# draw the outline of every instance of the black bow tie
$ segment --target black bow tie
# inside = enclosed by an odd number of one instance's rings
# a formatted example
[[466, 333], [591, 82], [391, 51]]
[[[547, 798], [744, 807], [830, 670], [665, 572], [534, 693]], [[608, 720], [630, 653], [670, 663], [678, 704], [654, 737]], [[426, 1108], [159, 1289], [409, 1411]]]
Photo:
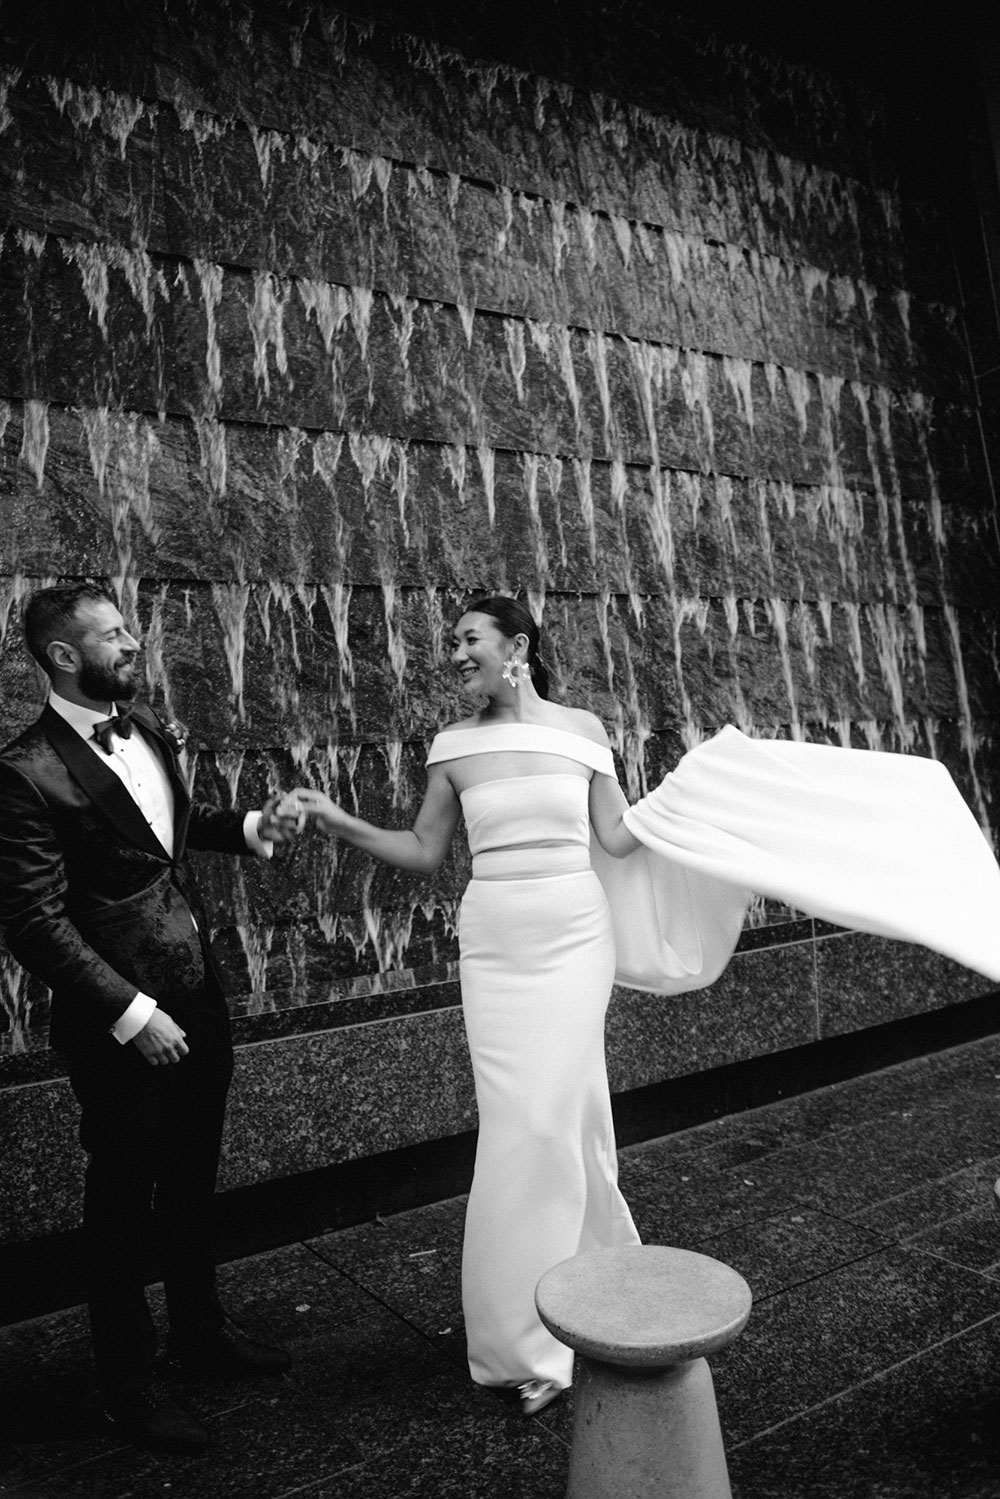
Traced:
[[94, 725], [93, 735], [105, 753], [110, 755], [113, 751], [111, 740], [112, 734], [116, 734], [122, 739], [128, 739], [132, 731], [132, 722], [127, 712], [98, 722]]

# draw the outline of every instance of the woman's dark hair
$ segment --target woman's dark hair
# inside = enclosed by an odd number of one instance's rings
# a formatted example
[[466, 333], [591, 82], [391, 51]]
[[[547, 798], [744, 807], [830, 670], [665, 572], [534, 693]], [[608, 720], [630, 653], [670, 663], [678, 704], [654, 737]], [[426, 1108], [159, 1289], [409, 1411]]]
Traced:
[[102, 587], [86, 582], [40, 589], [29, 598], [24, 613], [24, 630], [27, 647], [42, 669], [51, 677], [54, 669], [46, 653], [50, 643], [72, 632], [78, 607], [85, 602], [113, 602], [108, 592]]
[[528, 642], [527, 663], [531, 672], [532, 682], [538, 695], [545, 700], [549, 695], [549, 675], [540, 655], [540, 629], [533, 616], [524, 604], [513, 598], [500, 595], [480, 595], [467, 602], [462, 613], [482, 613], [493, 619], [505, 637], [512, 639], [519, 634], [527, 635]]

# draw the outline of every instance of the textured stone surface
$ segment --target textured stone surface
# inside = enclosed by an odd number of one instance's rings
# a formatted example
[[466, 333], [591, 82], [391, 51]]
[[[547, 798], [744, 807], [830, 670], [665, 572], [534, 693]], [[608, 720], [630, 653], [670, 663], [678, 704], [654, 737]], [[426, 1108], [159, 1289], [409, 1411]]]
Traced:
[[[982, 556], [991, 546], [992, 515], [984, 504], [962, 503], [937, 514], [919, 491], [893, 501], [863, 488], [834, 494], [781, 480], [665, 472], [657, 489], [644, 465], [594, 459], [579, 469], [535, 455], [489, 449], [489, 469], [476, 451], [358, 434], [350, 437], [224, 424], [225, 495], [216, 494], [196, 426], [182, 419], [50, 407], [47, 416], [49, 448], [43, 485], [21, 459], [25, 433], [23, 407], [12, 403], [0, 442], [0, 495], [10, 559], [29, 574], [101, 559], [110, 553], [141, 576], [255, 580], [276, 572], [291, 583], [380, 586], [388, 557], [400, 591], [418, 587], [432, 565], [442, 587], [456, 590], [498, 578], [514, 587], [538, 574], [552, 588], [567, 589], [574, 580], [612, 591], [656, 594], [670, 581], [685, 597], [723, 597], [740, 586], [748, 597], [821, 597], [839, 603], [919, 599], [926, 608], [945, 599], [981, 609], [991, 601]], [[943, 551], [933, 544], [937, 524], [945, 531]]]
[[[995, 365], [955, 141], [963, 137], [943, 88], [915, 112], [866, 64], [864, 85], [813, 50], [807, 62], [670, 8], [614, 35], [586, 5], [568, 29], [539, 13], [523, 30], [435, 3], [416, 39], [390, 0], [368, 7], [375, 22], [292, 6], [157, 11], [123, 0], [113, 13], [48, 26], [44, 2], [0, 25], [0, 667], [3, 739], [32, 719], [40, 696], [17, 639], [21, 604], [39, 581], [87, 575], [109, 578], [143, 637], [150, 696], [189, 726], [195, 792], [221, 805], [257, 805], [274, 787], [309, 778], [377, 820], [401, 826], [419, 805], [425, 748], [437, 724], [465, 711], [447, 674], [448, 628], [468, 589], [520, 590], [544, 617], [555, 692], [609, 724], [623, 784], [635, 798], [718, 725], [941, 757], [984, 825], [997, 825], [1000, 627], [995, 518], [987, 452], [998, 436], [970, 376]], [[469, 860], [460, 846], [432, 880], [393, 873], [315, 837], [270, 869], [211, 858], [199, 865], [242, 1040], [238, 1140], [227, 1160], [233, 1183], [469, 1127], [472, 1107], [454, 991], [455, 915]], [[983, 995], [986, 983], [924, 954], [856, 938], [814, 939], [794, 914], [756, 913], [740, 956], [712, 991], [671, 1002], [618, 994], [609, 1019], [609, 1065], [616, 1090], [789, 1048]], [[75, 1159], [33, 1038], [44, 1030], [45, 996], [4, 959], [0, 979], [13, 1086], [11, 1109], [45, 1127], [67, 1172]], [[30, 1166], [29, 1218], [50, 1191], [52, 1223], [67, 1221], [72, 1182]], [[439, 983], [440, 1018], [420, 1013]]]
[[958, 1003], [983, 991], [982, 977], [946, 959], [902, 943], [889, 943], [859, 934], [852, 934], [816, 944], [817, 988], [822, 1036], [839, 1034]]
[[[734, 1269], [752, 1286], [756, 1302], [829, 1274], [838, 1267], [863, 1260], [885, 1246], [885, 1240], [869, 1230], [835, 1222], [827, 1216], [797, 1204], [792, 1210], [710, 1237], [698, 1236], [700, 1250]], [[645, 1206], [637, 1214], [637, 1226], [644, 1238], [655, 1240], [658, 1234], [644, 1229]], [[661, 1219], [659, 1229], [666, 1227]]]
[[[794, 363], [730, 352], [709, 326], [698, 330], [692, 346], [673, 341], [669, 324], [642, 338], [424, 300], [400, 303], [384, 292], [197, 263], [193, 271], [158, 256], [121, 255], [49, 236], [43, 242], [8, 246], [0, 259], [4, 341], [0, 377], [8, 396], [78, 405], [114, 405], [238, 421], [389, 434], [400, 438], [640, 462], [687, 470], [779, 478], [798, 484], [883, 485], [924, 493], [943, 481], [952, 494], [984, 477], [979, 435], [961, 378], [948, 381], [943, 395], [918, 389], [900, 396], [861, 377], [853, 361], [832, 355], [836, 375], [815, 366], [807, 340], [795, 340]], [[932, 398], [948, 421], [941, 428], [932, 420]]]
[[[330, 1009], [321, 1011], [321, 1028], [284, 1036], [264, 1005], [258, 1011], [257, 1044], [240, 1044], [228, 1114], [219, 1187], [228, 1190], [468, 1131], [475, 1126], [474, 1094], [462, 1019], [454, 984], [418, 990], [414, 1002], [424, 1008], [358, 1024], [366, 1009], [355, 1010], [346, 1024]], [[720, 983], [707, 991], [673, 1000], [616, 990], [608, 1020], [608, 1066], [613, 1092], [637, 1089], [657, 1080], [781, 1050], [816, 1039], [812, 944], [804, 941], [792, 949], [749, 951], [737, 957]], [[8, 1238], [19, 1240], [72, 1228], [78, 1221], [84, 1157], [77, 1144], [77, 1108], [64, 1077], [0, 1090], [0, 1106], [9, 1138], [45, 1140], [45, 1148], [17, 1161], [0, 1179]], [[762, 1009], [758, 998], [763, 991], [778, 1000]], [[297, 1028], [308, 1025], [309, 1010], [294, 1016]]]
[[990, 1499], [996, 1487], [997, 1457], [995, 1383], [996, 1319], [947, 1338], [934, 1358], [905, 1359], [892, 1368], [823, 1405], [781, 1425], [777, 1431], [728, 1446], [728, 1464], [734, 1492], [749, 1499], [843, 1499], [846, 1494], [866, 1495], [876, 1492], [885, 1499]]
[[8, 1167], [0, 1175], [0, 1218], [5, 1226], [4, 1242], [30, 1239], [77, 1227], [80, 1221], [85, 1157], [78, 1141], [79, 1110], [65, 1077], [34, 1084], [0, 1089], [0, 1111], [5, 1139], [35, 1143], [35, 1148], [8, 1161]]
[[[1000, 1041], [991, 1038], [623, 1151], [622, 1180], [645, 1233], [671, 1244], [671, 1205], [689, 1248], [730, 1261], [755, 1291], [755, 1308], [732, 1354], [750, 1351], [740, 1364], [719, 1353], [712, 1360], [730, 1476], [738, 1499], [912, 1499], [995, 1499], [998, 1455], [996, 1368], [998, 1279], [985, 1254], [989, 1224], [1000, 1225], [992, 1183], [1000, 1169], [985, 1137], [968, 1168], [965, 1115], [978, 1112], [1000, 1066]], [[118, 1445], [99, 1426], [83, 1307], [3, 1328], [0, 1391], [6, 1416], [4, 1481], [13, 1492], [156, 1499], [166, 1485], [198, 1495], [316, 1493], [367, 1499], [516, 1495], [520, 1499], [552, 1499], [564, 1490], [574, 1392], [528, 1422], [511, 1396], [470, 1386], [457, 1313], [463, 1205], [456, 1199], [222, 1266], [221, 1291], [231, 1315], [247, 1334], [287, 1342], [296, 1361], [287, 1377], [255, 1384], [183, 1382], [175, 1394], [211, 1425], [214, 1444], [205, 1458], [169, 1462]], [[871, 1205], [871, 1226], [843, 1216], [833, 1197], [814, 1209], [802, 1199], [815, 1187], [813, 1150], [785, 1153], [779, 1165], [787, 1211], [762, 1215], [714, 1238], [712, 1220], [696, 1235], [705, 1182], [719, 1162], [759, 1161], [795, 1140], [825, 1152], [863, 1122], [876, 1150], [885, 1122], [901, 1107], [926, 1118], [941, 1146], [936, 1160], [920, 1157], [911, 1194], [897, 1195], [899, 1172], [890, 1172]], [[640, 1175], [664, 1187], [636, 1199], [631, 1186]], [[919, 1210], [908, 1225], [894, 1215], [907, 1196]], [[153, 1288], [154, 1317], [163, 1329], [162, 1296]], [[675, 1198], [668, 1181], [681, 1161]]]
[[397, 1214], [380, 1221], [381, 1232], [373, 1235], [370, 1226], [364, 1225], [309, 1241], [310, 1248], [399, 1315], [403, 1315], [463, 1370], [468, 1366], [460, 1291], [461, 1239], [465, 1213], [464, 1197], [428, 1207], [417, 1215]]
[[[643, 1085], [665, 1077], [679, 1077], [707, 1068], [804, 1044], [817, 1038], [812, 945], [808, 942], [779, 950], [739, 954], [716, 984], [705, 990], [672, 998], [616, 989], [607, 1022], [609, 1076], [613, 1092]], [[769, 994], [769, 1004], [762, 1008], [760, 994]]]
[[545, 1325], [563, 1342], [597, 1362], [630, 1368], [661, 1369], [667, 1364], [704, 1357], [719, 1350], [740, 1333], [750, 1313], [752, 1297], [748, 1286], [737, 1272], [709, 1256], [661, 1245], [631, 1245], [595, 1250], [550, 1267], [538, 1283], [535, 1300]]
[[[841, 1268], [814, 1283], [758, 1305], [743, 1336], [712, 1361], [718, 1397], [731, 1441], [738, 1442], [774, 1422], [805, 1411], [850, 1384], [890, 1369], [937, 1338], [950, 1337], [1000, 1312], [1000, 1284], [926, 1256], [895, 1249]], [[819, 1339], [826, 1353], [822, 1363], [782, 1362], [777, 1350], [803, 1346], [806, 1337]], [[770, 1366], [772, 1379], [767, 1392], [748, 1382], [748, 1369]], [[842, 1310], [848, 1301], [853, 1308], [848, 1331]]]
[[460, 1012], [452, 1010], [365, 1027], [353, 1027], [239, 1050], [220, 1178], [223, 1189], [312, 1168], [470, 1129], [475, 1120], [472, 1084]]
[[[854, 1215], [856, 1223], [875, 1232], [921, 1246], [924, 1235], [928, 1236], [930, 1248], [939, 1233], [960, 1235], [966, 1226], [974, 1231], [983, 1228], [995, 1247], [996, 1208], [993, 1187], [1000, 1174], [1000, 1156], [989, 1156], [972, 1166], [962, 1167], [935, 1181], [933, 1188], [921, 1182], [889, 1201], [873, 1205]], [[992, 1137], [988, 1131], [981, 1141], [988, 1149]], [[983, 1260], [977, 1256], [977, 1262], [969, 1268], [983, 1268]], [[992, 1254], [987, 1253], [986, 1264], [993, 1265]], [[982, 1211], [985, 1205], [989, 1212], [984, 1217]], [[964, 1256], [959, 1256], [959, 1263], [966, 1263]]]
[[[701, 236], [676, 213], [633, 230], [610, 206], [583, 210], [561, 199], [519, 200], [483, 183], [417, 169], [335, 144], [335, 137], [319, 141], [218, 121], [211, 132], [181, 128], [174, 110], [141, 113], [123, 148], [106, 129], [68, 135], [50, 91], [29, 75], [10, 94], [12, 141], [22, 149], [22, 168], [8, 190], [11, 220], [72, 239], [124, 239], [157, 251], [392, 292], [607, 330], [778, 363], [794, 363], [805, 354], [816, 371], [934, 389], [962, 384], [966, 370], [955, 315], [945, 306], [915, 302], [864, 280], [857, 265], [831, 266], [817, 283], [803, 265], [775, 257], [765, 277], [748, 256], [737, 226], [727, 226], [726, 245]], [[703, 164], [700, 183], [721, 178], [717, 193], [758, 204], [760, 183], [743, 181], [737, 164]], [[59, 188], [48, 201], [31, 189], [36, 180]], [[537, 217], [550, 220], [550, 235], [538, 235]]]
[[[799, 190], [820, 242], [836, 241], [835, 227], [874, 261], [917, 243], [926, 255], [937, 247], [932, 233], [895, 237], [899, 224], [891, 186], [899, 146], [879, 87], [859, 87], [719, 37], [710, 15], [698, 24], [661, 10], [656, 17], [653, 47], [642, 45], [651, 28], [616, 28], [588, 54], [586, 21], [577, 15], [574, 28], [539, 25], [495, 30], [477, 62], [474, 22], [458, 49], [404, 35], [411, 11], [361, 5], [360, 25], [330, 11], [319, 25], [303, 27], [300, 18], [237, 17], [223, 8], [193, 35], [146, 17], [133, 50], [75, 48], [76, 75], [142, 94], [157, 90], [175, 105], [183, 128], [196, 136], [250, 122], [265, 154], [271, 135], [301, 136], [374, 151], [522, 189], [569, 186], [575, 202], [586, 183], [598, 183], [620, 213], [635, 218], [685, 210], [709, 233], [736, 217], [746, 233], [781, 236], [785, 252], [807, 234], [794, 190]], [[702, 183], [721, 157], [734, 165], [746, 188], [741, 196], [705, 194]], [[556, 71], [584, 73], [577, 86], [541, 77], [554, 39], [560, 55]], [[60, 39], [49, 43], [49, 71], [60, 72]], [[385, 12], [387, 25], [371, 28], [368, 15]], [[155, 85], [148, 64], [154, 50], [160, 63]]]

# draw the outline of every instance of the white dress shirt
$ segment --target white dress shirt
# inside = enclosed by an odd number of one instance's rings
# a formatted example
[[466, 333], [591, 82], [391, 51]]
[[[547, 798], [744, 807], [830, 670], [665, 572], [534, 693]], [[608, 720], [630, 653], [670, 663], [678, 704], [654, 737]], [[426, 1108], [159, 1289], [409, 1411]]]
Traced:
[[[94, 726], [117, 714], [113, 704], [106, 710], [94, 710], [60, 697], [53, 688], [48, 703], [122, 782], [167, 854], [172, 857], [174, 846], [174, 796], [167, 774], [157, 753], [145, 737], [141, 726], [134, 721], [130, 737], [124, 740], [116, 732], [111, 735], [111, 753], [107, 754], [94, 736]], [[111, 1033], [122, 1045], [132, 1040], [147, 1023], [157, 1006], [154, 998], [139, 992], [111, 1029]], [[274, 844], [259, 837], [257, 830], [260, 811], [246, 813], [242, 830], [249, 849], [263, 857], [271, 858]]]

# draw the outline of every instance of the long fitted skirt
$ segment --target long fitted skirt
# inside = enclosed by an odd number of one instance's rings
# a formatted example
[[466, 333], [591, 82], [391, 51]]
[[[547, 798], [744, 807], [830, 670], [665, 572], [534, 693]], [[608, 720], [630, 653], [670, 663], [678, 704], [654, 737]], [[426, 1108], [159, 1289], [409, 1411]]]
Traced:
[[601, 883], [589, 868], [539, 878], [471, 880], [463, 900], [460, 919], [461, 978], [464, 1014], [474, 1074], [479, 1116], [479, 1137], [465, 1230], [462, 1281], [470, 1370], [476, 1383], [513, 1386], [531, 1379], [548, 1379], [565, 1388], [572, 1380], [572, 1353], [544, 1328], [534, 1306], [534, 1288], [545, 1270], [584, 1249], [638, 1243], [638, 1235], [617, 1184], [617, 1164], [604, 1050], [604, 1022], [614, 974], [615, 950], [609, 910]]

